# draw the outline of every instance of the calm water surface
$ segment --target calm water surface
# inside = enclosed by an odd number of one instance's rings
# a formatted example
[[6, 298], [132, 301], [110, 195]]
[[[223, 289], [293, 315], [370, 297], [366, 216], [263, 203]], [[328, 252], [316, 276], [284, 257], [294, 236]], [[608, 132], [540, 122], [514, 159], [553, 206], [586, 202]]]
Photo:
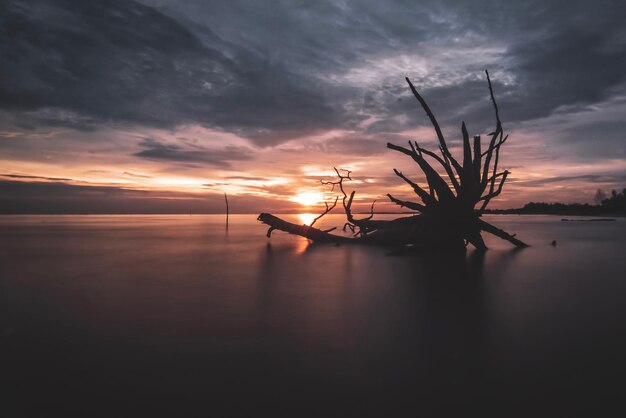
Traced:
[[[311, 244], [305, 239], [276, 232], [268, 241], [265, 228], [251, 215], [233, 215], [227, 231], [222, 216], [0, 216], [0, 322], [2, 339], [0, 411], [1, 416], [148, 416], [157, 412], [173, 416], [224, 416], [268, 413], [292, 416], [322, 413], [336, 417], [349, 414], [438, 416], [462, 410], [466, 416], [494, 409], [502, 416], [552, 415], [584, 411], [593, 414], [605, 408], [624, 408], [626, 398], [626, 222], [561, 222], [559, 216], [491, 216], [491, 221], [530, 243], [532, 247], [513, 252], [508, 243], [487, 237], [488, 253], [392, 255], [389, 249]], [[321, 226], [341, 225], [342, 216], [325, 217]]]

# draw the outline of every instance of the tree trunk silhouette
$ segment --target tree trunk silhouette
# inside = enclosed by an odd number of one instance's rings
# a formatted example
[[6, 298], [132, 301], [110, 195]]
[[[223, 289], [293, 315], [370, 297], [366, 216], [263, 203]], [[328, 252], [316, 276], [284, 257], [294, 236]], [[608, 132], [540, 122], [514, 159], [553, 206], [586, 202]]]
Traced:
[[[387, 197], [394, 203], [419, 213], [418, 215], [403, 217], [388, 221], [374, 219], [374, 202], [369, 216], [359, 219], [354, 217], [351, 209], [355, 194], [353, 190], [348, 197], [344, 189], [344, 182], [352, 180], [350, 171], [335, 168], [338, 181], [322, 181], [322, 183], [339, 189], [347, 220], [342, 230], [353, 232], [353, 237], [335, 235], [311, 226], [336, 206], [337, 198], [331, 207], [326, 202], [326, 211], [316, 218], [311, 225], [297, 225], [263, 212], [257, 219], [270, 226], [268, 238], [273, 230], [279, 230], [321, 242], [374, 244], [391, 246], [410, 245], [419, 248], [442, 248], [446, 249], [463, 248], [469, 243], [481, 251], [487, 248], [481, 235], [485, 231], [509, 242], [518, 247], [527, 247], [525, 243], [514, 236], [486, 222], [481, 217], [491, 200], [500, 194], [509, 174], [508, 170], [498, 171], [500, 151], [508, 138], [504, 133], [489, 74], [485, 70], [491, 100], [495, 112], [496, 128], [489, 136], [487, 149], [482, 151], [481, 136], [474, 136], [472, 142], [464, 121], [461, 125], [463, 144], [463, 156], [460, 162], [451, 154], [439, 124], [426, 102], [407, 77], [406, 80], [410, 89], [429, 119], [435, 131], [439, 146], [439, 154], [421, 147], [416, 142], [408, 141], [409, 148], [388, 143], [388, 148], [406, 155], [414, 161], [425, 175], [427, 184], [423, 187], [394, 168], [394, 173], [412, 188], [419, 201], [401, 200], [388, 193]], [[434, 163], [442, 168], [438, 171], [433, 167]]]

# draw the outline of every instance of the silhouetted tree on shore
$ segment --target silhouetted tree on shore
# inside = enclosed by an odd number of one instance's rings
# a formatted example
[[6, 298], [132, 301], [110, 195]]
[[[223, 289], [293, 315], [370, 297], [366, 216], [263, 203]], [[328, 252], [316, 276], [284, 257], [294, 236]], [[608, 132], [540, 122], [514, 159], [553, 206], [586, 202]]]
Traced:
[[622, 213], [626, 213], [626, 187], [620, 192], [615, 191], [617, 190], [612, 190], [610, 197], [601, 201], [601, 206], [609, 212]]

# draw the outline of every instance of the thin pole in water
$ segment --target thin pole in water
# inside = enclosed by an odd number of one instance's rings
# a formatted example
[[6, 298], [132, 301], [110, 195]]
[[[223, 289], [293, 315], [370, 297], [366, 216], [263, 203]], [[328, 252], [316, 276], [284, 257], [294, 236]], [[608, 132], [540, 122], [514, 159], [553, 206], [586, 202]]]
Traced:
[[227, 195], [225, 192], [224, 194], [226, 206], [226, 228], [228, 228], [229, 224], [229, 207]]

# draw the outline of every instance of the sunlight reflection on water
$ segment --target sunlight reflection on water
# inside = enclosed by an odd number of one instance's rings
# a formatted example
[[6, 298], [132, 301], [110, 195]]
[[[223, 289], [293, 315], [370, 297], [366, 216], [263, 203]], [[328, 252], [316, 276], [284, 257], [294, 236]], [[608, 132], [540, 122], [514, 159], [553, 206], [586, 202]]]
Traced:
[[297, 215], [301, 223], [306, 225], [310, 225], [313, 220], [320, 215], [309, 213], [302, 213]]

